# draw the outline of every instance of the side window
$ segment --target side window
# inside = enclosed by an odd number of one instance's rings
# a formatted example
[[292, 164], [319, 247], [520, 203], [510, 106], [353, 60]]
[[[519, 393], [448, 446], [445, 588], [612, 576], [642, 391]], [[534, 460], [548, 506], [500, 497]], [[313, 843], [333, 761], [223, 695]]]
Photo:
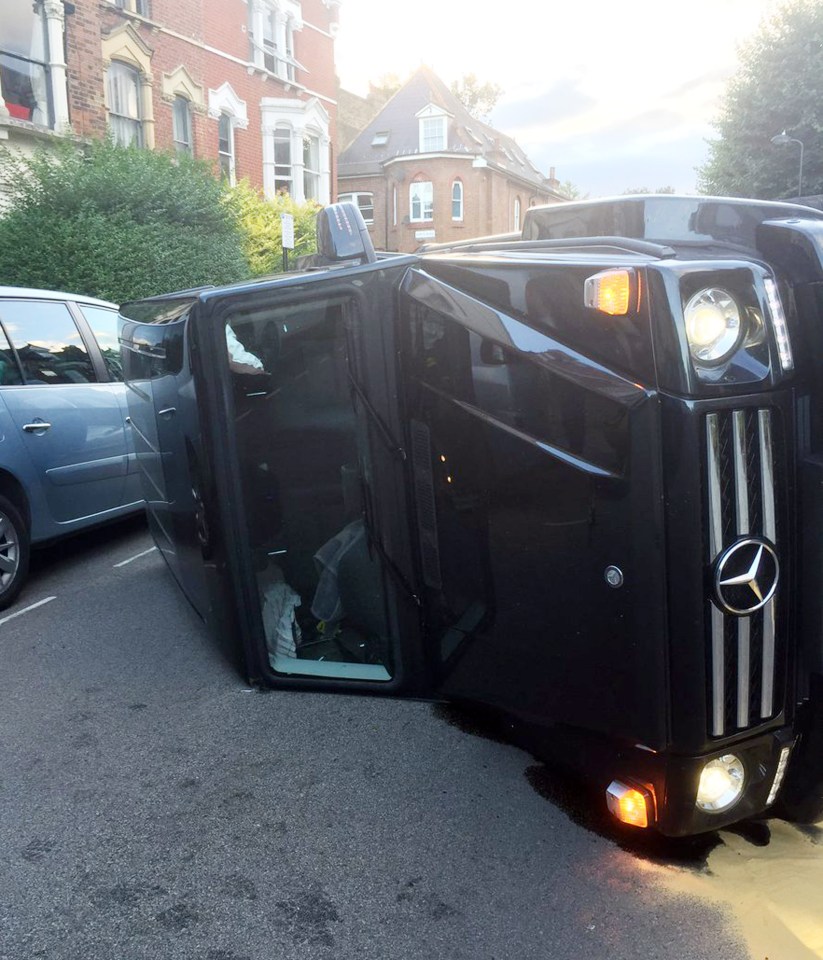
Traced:
[[0, 306], [0, 318], [19, 356], [26, 384], [63, 384], [96, 382], [93, 367], [79, 331], [65, 303], [42, 301], [5, 301]]
[[0, 328], [0, 385], [19, 385], [23, 382], [18, 365], [10, 344], [2, 328]]
[[111, 380], [118, 381], [123, 381], [123, 374], [121, 356], [117, 330], [118, 314], [112, 310], [90, 305], [80, 305], [81, 310], [93, 332], [103, 357], [107, 372]]

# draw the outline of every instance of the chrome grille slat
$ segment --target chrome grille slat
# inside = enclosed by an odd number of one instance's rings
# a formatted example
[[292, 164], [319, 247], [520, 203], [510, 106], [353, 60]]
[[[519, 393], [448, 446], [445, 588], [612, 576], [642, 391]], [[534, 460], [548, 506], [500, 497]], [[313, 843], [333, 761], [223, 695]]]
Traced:
[[772, 437], [771, 412], [767, 410], [759, 410], [758, 417], [760, 452], [761, 484], [763, 507], [763, 536], [772, 542], [776, 543], [776, 528], [774, 488], [773, 442]]
[[745, 410], [735, 410], [733, 416], [734, 456], [734, 464], [736, 499], [737, 536], [747, 536], [750, 532], [750, 522], [747, 471], [746, 432]]
[[725, 731], [725, 619], [723, 613], [712, 603], [711, 608], [712, 621], [711, 625], [712, 637], [712, 735], [716, 737], [722, 736]]
[[712, 561], [722, 550], [723, 531], [721, 483], [720, 476], [720, 441], [718, 415], [711, 414], [706, 417], [709, 476], [709, 515], [710, 549]]
[[738, 661], [737, 694], [737, 727], [742, 729], [749, 726], [750, 665], [751, 665], [750, 655], [751, 623], [750, 618], [744, 616], [738, 620], [737, 629]]
[[[708, 560], [713, 565], [725, 550], [740, 539], [761, 537], [777, 546], [777, 517], [775, 487], [775, 440], [772, 410], [743, 407], [707, 414], [706, 420]], [[720, 607], [713, 597], [710, 603], [709, 635], [710, 677], [709, 724], [712, 737], [721, 737], [769, 719], [781, 706], [776, 701], [776, 680], [778, 665], [777, 605], [774, 598], [763, 608], [747, 616], [734, 616]]]
[[762, 680], [760, 715], [761, 719], [766, 719], [774, 713], [775, 646], [776, 632], [776, 605], [774, 600], [770, 600], [764, 609]]

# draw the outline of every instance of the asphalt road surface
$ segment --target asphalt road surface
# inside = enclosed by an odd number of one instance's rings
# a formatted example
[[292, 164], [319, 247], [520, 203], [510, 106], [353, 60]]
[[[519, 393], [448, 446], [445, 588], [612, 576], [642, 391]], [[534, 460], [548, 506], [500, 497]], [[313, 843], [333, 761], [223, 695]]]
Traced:
[[465, 713], [424, 703], [310, 694], [252, 692], [218, 652], [169, 575], [142, 523], [130, 523], [70, 541], [35, 557], [32, 580], [13, 609], [0, 613], [0, 955], [1, 960], [279, 960], [283, 958], [518, 960], [741, 959], [748, 956], [727, 917], [702, 902], [663, 894], [662, 873], [673, 868], [701, 871], [708, 843], [626, 849], [568, 780], [514, 746], [490, 738], [494, 729]]

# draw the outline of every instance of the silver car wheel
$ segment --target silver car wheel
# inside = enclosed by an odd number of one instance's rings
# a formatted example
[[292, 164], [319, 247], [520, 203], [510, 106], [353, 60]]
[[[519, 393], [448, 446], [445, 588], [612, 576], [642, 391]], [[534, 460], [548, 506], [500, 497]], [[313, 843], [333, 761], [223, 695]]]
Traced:
[[19, 569], [21, 553], [19, 539], [14, 525], [5, 513], [0, 512], [0, 594], [6, 591], [14, 581]]

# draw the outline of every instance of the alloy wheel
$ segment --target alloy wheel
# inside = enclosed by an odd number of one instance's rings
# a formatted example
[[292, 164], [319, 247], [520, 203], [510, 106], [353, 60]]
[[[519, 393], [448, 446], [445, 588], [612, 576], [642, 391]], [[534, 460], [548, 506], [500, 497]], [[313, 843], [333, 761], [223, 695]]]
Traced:
[[19, 569], [21, 553], [19, 540], [14, 525], [5, 513], [0, 512], [0, 595], [11, 586]]

